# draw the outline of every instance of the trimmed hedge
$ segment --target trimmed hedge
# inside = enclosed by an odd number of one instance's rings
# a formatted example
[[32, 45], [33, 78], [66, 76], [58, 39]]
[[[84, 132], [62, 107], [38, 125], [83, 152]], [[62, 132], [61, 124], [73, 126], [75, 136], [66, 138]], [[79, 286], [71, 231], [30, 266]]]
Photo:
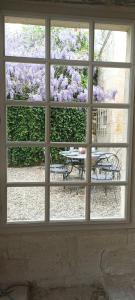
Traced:
[[[8, 135], [8, 140], [13, 141], [44, 141], [45, 137], [45, 109], [41, 107], [9, 107], [7, 113]], [[85, 109], [77, 108], [79, 109], [67, 108], [51, 108], [51, 140], [56, 142], [60, 141], [73, 142], [83, 142], [85, 137], [86, 125], [86, 118]], [[12, 148], [8, 150], [8, 154], [9, 160], [8, 159], [9, 166], [29, 166], [42, 164], [44, 161], [44, 148], [36, 147], [21, 147], [17, 148]], [[59, 153], [60, 149], [52, 148], [51, 153], [52, 162], [60, 161]]]

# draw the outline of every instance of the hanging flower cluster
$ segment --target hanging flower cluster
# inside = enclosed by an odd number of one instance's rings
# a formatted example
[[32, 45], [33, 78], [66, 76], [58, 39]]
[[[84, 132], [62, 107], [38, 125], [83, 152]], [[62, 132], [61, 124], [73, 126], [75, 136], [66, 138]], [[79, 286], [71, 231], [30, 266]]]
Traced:
[[[24, 100], [26, 99], [40, 101], [45, 100], [45, 64], [10, 63], [6, 63], [6, 83], [7, 99], [17, 99]], [[69, 102], [74, 101], [85, 102], [88, 98], [88, 68], [79, 66], [53, 65], [51, 67], [50, 94], [52, 100], [62, 102]], [[6, 51], [6, 55], [24, 57], [45, 58], [45, 35], [43, 26], [11, 24], [10, 25], [6, 24], [6, 37], [5, 39], [6, 43], [5, 47]], [[51, 34], [51, 59], [78, 60], [88, 60], [88, 48], [89, 44], [88, 35], [88, 30], [84, 29], [62, 28], [52, 27]], [[96, 101], [114, 100], [117, 92], [116, 90], [112, 90], [104, 91], [104, 89], [94, 84], [93, 89], [93, 96]]]

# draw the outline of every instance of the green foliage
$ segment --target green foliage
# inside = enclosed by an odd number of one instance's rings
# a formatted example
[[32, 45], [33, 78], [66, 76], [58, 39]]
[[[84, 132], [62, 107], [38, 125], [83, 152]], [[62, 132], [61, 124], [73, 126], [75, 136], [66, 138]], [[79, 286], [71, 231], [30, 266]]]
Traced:
[[74, 109], [70, 108], [64, 109], [66, 108], [58, 109], [60, 108], [55, 108], [51, 110], [51, 140], [57, 142], [82, 142], [84, 141], [86, 124], [86, 119], [85, 110], [83, 109]]
[[8, 133], [8, 140], [15, 141], [44, 141], [45, 123], [45, 119], [44, 108], [40, 107], [9, 107], [7, 111], [7, 115]]
[[[13, 141], [44, 141], [45, 137], [45, 109], [41, 107], [9, 107], [7, 113], [8, 135], [8, 140]], [[85, 109], [77, 108], [79, 109], [66, 108], [52, 108], [51, 111], [51, 140], [56, 142], [60, 141], [73, 142], [83, 142], [84, 140], [86, 128], [86, 118]], [[44, 162], [44, 149], [39, 147], [20, 147], [9, 149], [8, 158], [9, 156], [9, 166], [29, 166], [36, 165], [40, 164]], [[51, 154], [52, 162], [56, 162], [62, 159], [59, 155], [59, 149], [55, 149], [51, 149]]]
[[19, 147], [15, 148], [10, 148], [8, 151], [8, 164], [9, 166], [20, 167], [24, 167], [28, 166], [39, 165], [43, 163], [44, 161], [44, 149], [39, 147], [32, 147], [26, 148], [28, 147], [21, 148], [23, 147]]
[[[9, 107], [7, 110], [8, 137], [8, 140], [13, 141], [44, 141], [45, 133], [45, 119], [44, 108], [40, 107]], [[21, 148], [15, 148], [9, 149], [8, 155], [9, 161], [9, 165], [12, 166], [23, 166], [36, 165], [40, 163], [44, 160], [43, 149], [35, 147], [23, 148], [19, 147]]]
[[[58, 109], [60, 108], [55, 108], [51, 110], [51, 141], [56, 142], [84, 142], [85, 135], [86, 129], [86, 114], [85, 109], [74, 109], [70, 108], [64, 109], [66, 108]], [[51, 158], [52, 162], [63, 162], [62, 158], [59, 154], [60, 149], [58, 148], [52, 148], [51, 151]]]

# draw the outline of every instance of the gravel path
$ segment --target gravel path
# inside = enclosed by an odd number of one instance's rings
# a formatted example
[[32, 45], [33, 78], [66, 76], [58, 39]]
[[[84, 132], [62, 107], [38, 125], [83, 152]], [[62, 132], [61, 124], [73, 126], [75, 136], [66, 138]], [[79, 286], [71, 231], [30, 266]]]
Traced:
[[[45, 191], [44, 187], [8, 187], [8, 221], [44, 221], [45, 209], [44, 201], [45, 197]], [[51, 220], [59, 220], [84, 219], [85, 215], [85, 189], [80, 187], [51, 187], [50, 194], [50, 216]], [[122, 211], [122, 198], [123, 188], [119, 187], [107, 187], [106, 191], [104, 187], [99, 186], [97, 187], [92, 187], [91, 194], [91, 218], [107, 218], [121, 217]], [[40, 167], [16, 168], [8, 168], [8, 181], [16, 182], [17, 181], [25, 182], [32, 181], [44, 181], [44, 169], [41, 165]], [[62, 175], [51, 174], [51, 180], [62, 180]]]

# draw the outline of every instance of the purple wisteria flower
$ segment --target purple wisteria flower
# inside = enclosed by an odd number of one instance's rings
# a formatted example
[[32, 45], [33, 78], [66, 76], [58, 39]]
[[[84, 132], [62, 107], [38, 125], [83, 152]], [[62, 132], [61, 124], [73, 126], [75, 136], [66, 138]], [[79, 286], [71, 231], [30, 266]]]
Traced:
[[115, 97], [117, 93], [117, 90], [116, 89], [104, 91], [104, 89], [97, 85], [98, 86], [93, 86], [93, 96], [95, 101], [100, 102], [104, 102], [108, 100], [115, 100]]
[[[14, 99], [40, 101], [45, 100], [45, 68], [44, 64], [6, 63], [6, 91], [8, 99]], [[51, 100], [61, 102], [68, 102], [75, 101], [84, 102], [88, 100], [88, 67], [53, 65], [51, 67], [50, 90]], [[5, 33], [6, 31], [6, 46], [5, 44], [6, 51], [6, 55], [23, 56], [39, 58], [45, 57], [45, 49], [44, 45], [45, 41], [45, 37], [44, 26], [30, 25], [10, 24], [6, 24]], [[73, 59], [83, 60], [88, 59], [88, 29], [64, 28], [57, 28], [53, 27], [51, 31], [51, 54], [52, 58], [68, 60]], [[117, 89], [108, 90], [106, 91], [99, 86], [93, 85], [93, 96], [95, 101], [101, 102], [110, 100], [114, 100], [117, 93]], [[38, 34], [36, 33], [38, 28]]]

